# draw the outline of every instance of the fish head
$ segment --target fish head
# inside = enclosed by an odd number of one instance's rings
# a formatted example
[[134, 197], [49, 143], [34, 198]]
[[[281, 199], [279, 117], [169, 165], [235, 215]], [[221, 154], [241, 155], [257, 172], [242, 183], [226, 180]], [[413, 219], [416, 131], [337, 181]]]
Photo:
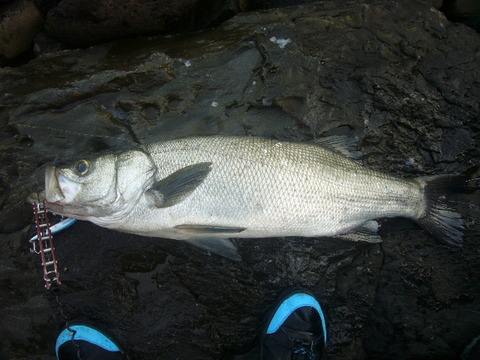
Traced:
[[50, 166], [46, 169], [45, 180], [45, 190], [44, 197], [50, 210], [61, 215], [92, 221], [98, 223], [95, 219], [103, 218], [107, 221], [118, 221], [133, 209], [143, 194], [153, 183], [156, 171], [156, 167], [148, 154], [140, 150], [134, 150], [115, 154], [108, 154], [92, 160], [88, 159], [82, 159], [69, 166], [63, 167]]

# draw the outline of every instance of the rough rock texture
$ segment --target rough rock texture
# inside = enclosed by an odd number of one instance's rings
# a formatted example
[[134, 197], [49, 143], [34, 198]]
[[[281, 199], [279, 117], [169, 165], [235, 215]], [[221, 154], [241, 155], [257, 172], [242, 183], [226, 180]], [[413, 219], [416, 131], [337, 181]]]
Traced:
[[31, 1], [25, 0], [19, 0], [6, 5], [0, 4], [0, 64], [2, 63], [1, 58], [12, 59], [20, 55], [31, 47], [34, 36], [39, 33], [43, 25], [43, 21], [41, 13]]
[[33, 215], [24, 198], [37, 186], [46, 162], [69, 161], [108, 150], [126, 149], [141, 143], [190, 135], [218, 134], [249, 135], [304, 141], [331, 133], [358, 136], [366, 166], [402, 176], [448, 173], [459, 173], [478, 179], [479, 149], [480, 38], [472, 29], [448, 22], [443, 15], [423, 2], [395, 0], [365, 3], [327, 1], [310, 5], [238, 15], [216, 30], [180, 37], [150, 37], [43, 56], [17, 69], [0, 69], [0, 187], [1, 191], [0, 226], [0, 359], [53, 359], [54, 340], [64, 323], [59, 302], [67, 318], [88, 321], [109, 330], [136, 359], [226, 359], [243, 354], [254, 348], [264, 312], [284, 288], [293, 285], [311, 288], [324, 305], [329, 327], [328, 359], [457, 359], [470, 341], [480, 333], [480, 286], [479, 191], [454, 195], [458, 208], [466, 215], [467, 229], [464, 249], [454, 249], [438, 243], [411, 221], [396, 219], [381, 222], [382, 244], [351, 243], [328, 239], [267, 239], [238, 241], [244, 261], [238, 264], [173, 240], [153, 239], [113, 232], [82, 221], [56, 237], [63, 284], [56, 300], [54, 294], [43, 290], [38, 257], [28, 252], [27, 229]]
[[47, 14], [45, 28], [49, 34], [63, 43], [76, 47], [89, 46], [104, 41], [140, 35], [191, 31], [217, 25], [240, 11], [240, 5], [238, 0], [223, 1], [211, 0], [206, 1], [188, 0], [175, 1], [165, 0], [142, 1], [132, 0], [119, 2], [107, 0], [63, 0], [50, 9]]

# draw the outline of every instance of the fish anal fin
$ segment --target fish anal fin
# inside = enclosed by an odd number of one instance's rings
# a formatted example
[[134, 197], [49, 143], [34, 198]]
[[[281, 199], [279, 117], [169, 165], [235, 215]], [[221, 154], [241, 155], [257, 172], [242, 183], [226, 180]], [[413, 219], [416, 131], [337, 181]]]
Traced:
[[160, 208], [173, 206], [181, 202], [191, 194], [205, 179], [211, 170], [212, 162], [204, 162], [191, 165], [183, 168], [175, 172], [163, 179], [155, 183], [147, 192], [153, 199], [155, 206]]
[[193, 245], [206, 250], [214, 253], [221, 256], [237, 261], [241, 261], [242, 259], [236, 247], [231, 240], [227, 239], [217, 238], [197, 238], [193, 239], [186, 239], [187, 242]]
[[378, 233], [379, 224], [376, 220], [368, 221], [361, 226], [352, 231], [348, 233], [334, 236], [336, 238], [350, 241], [359, 242], [379, 243], [382, 242], [381, 238]]

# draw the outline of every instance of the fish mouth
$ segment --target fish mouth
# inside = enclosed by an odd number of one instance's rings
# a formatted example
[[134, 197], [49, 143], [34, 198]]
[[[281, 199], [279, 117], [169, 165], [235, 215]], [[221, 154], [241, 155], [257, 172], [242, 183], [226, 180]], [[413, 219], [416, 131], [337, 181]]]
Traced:
[[80, 190], [81, 184], [69, 179], [62, 173], [61, 169], [58, 169], [53, 166], [49, 166], [46, 170], [45, 179], [45, 198], [48, 203], [63, 203], [63, 204], [72, 202], [73, 200]]
[[45, 200], [45, 191], [40, 191], [42, 192], [34, 192], [30, 194], [27, 198], [27, 202], [31, 203], [31, 204], [39, 202]]

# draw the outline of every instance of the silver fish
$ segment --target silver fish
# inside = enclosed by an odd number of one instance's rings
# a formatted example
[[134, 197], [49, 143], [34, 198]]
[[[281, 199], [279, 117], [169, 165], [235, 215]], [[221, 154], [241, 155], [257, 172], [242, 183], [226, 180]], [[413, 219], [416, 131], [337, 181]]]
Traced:
[[458, 177], [454, 175], [442, 175], [407, 179], [394, 177], [365, 167], [345, 156], [344, 137], [332, 137], [317, 143], [293, 143], [249, 137], [231, 137], [215, 136], [189, 138], [150, 144], [128, 151], [104, 155], [92, 160], [81, 160], [70, 167], [49, 167], [46, 172], [46, 190], [44, 196], [50, 209], [58, 214], [92, 222], [103, 227], [140, 235], [183, 240], [233, 259], [241, 258], [230, 238], [253, 238], [299, 236], [310, 237], [333, 236], [356, 241], [380, 242], [375, 219], [397, 217], [411, 218], [421, 224], [437, 238], [459, 247], [463, 243], [462, 220], [459, 214], [447, 208], [443, 194], [457, 183]]

